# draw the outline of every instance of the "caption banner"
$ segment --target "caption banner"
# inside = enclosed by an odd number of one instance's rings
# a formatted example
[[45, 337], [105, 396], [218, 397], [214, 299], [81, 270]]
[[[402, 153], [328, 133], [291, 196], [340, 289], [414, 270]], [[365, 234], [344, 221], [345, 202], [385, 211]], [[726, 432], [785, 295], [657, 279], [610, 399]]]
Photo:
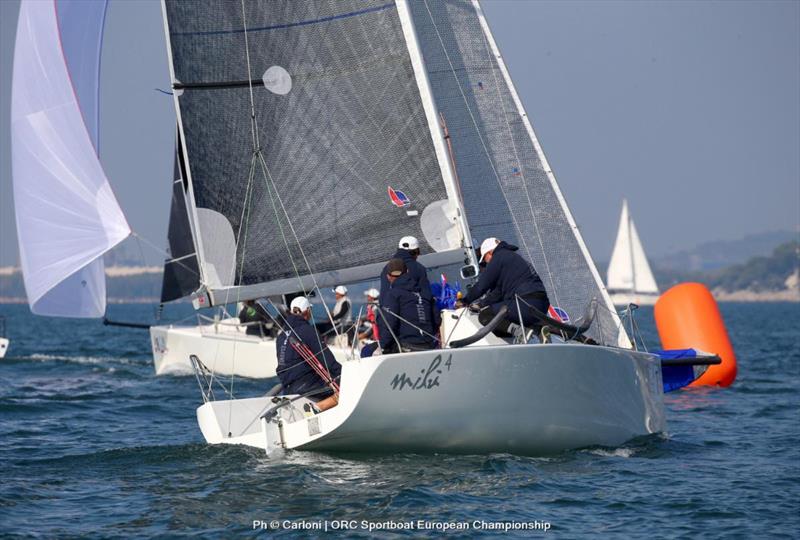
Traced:
[[543, 520], [525, 521], [488, 521], [482, 520], [460, 521], [430, 521], [424, 520], [390, 521], [346, 520], [252, 520], [252, 530], [285, 530], [308, 531], [316, 530], [323, 531], [352, 530], [361, 530], [370, 532], [379, 531], [400, 531], [404, 530], [425, 531], [500, 531], [504, 532], [515, 531], [536, 531], [547, 532], [551, 527], [551, 523]]

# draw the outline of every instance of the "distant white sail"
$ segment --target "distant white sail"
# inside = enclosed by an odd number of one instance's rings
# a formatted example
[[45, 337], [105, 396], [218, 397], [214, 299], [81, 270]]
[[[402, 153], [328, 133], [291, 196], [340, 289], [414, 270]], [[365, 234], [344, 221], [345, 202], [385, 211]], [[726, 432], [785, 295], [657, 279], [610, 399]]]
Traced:
[[[87, 125], [92, 120], [83, 117], [76, 92], [83, 74], [70, 73], [64, 42], [65, 35], [75, 35], [75, 23], [88, 24], [80, 10], [59, 12], [58, 3], [23, 1], [20, 8], [13, 71], [11, 116], [14, 195], [21, 264], [30, 307], [33, 313], [52, 316], [97, 317], [104, 313], [106, 303], [104, 270], [102, 255], [129, 235], [130, 229], [101, 167]], [[84, 27], [84, 37], [91, 33]]]
[[615, 245], [612, 253], [607, 275], [607, 286], [610, 291], [621, 292], [628, 292], [636, 294], [658, 294], [659, 290], [645, 254], [634, 223], [629, 214], [627, 203], [624, 199]]

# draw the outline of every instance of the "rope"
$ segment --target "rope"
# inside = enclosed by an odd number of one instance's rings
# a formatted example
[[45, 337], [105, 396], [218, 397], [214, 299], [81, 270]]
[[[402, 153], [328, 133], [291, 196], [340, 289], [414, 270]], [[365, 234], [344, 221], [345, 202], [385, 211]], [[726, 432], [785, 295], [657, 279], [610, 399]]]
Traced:
[[[281, 220], [274, 200], [277, 199], [290, 230], [300, 252], [306, 267], [314, 285], [312, 289], [317, 291], [322, 298], [322, 293], [307, 257], [302, 247], [301, 243], [280, 195], [271, 174], [262, 155], [259, 151], [259, 157], [264, 177], [265, 182], [279, 229], [301, 289], [307, 295], [307, 291], [302, 281], [301, 276], [291, 251], [288, 240], [281, 224]], [[338, 338], [341, 337], [339, 333], [332, 315], [326, 303], [323, 300], [322, 304]], [[319, 343], [321, 349], [322, 347], [321, 337], [317, 334]], [[274, 189], [275, 197], [271, 197]]]
[[339, 387], [333, 380], [327, 368], [322, 365], [311, 350], [303, 342], [299, 341], [296, 343], [292, 340], [290, 336], [287, 335], [290, 345], [303, 359], [322, 379], [337, 395], [339, 392]]
[[248, 73], [248, 85], [251, 109], [251, 133], [253, 140], [254, 151], [256, 152], [260, 151], [260, 144], [255, 112], [253, 86], [251, 64], [249, 50], [249, 45], [245, 4], [245, 0], [241, 0], [243, 24], [245, 47], [246, 61]]
[[140, 235], [134, 231], [131, 231], [131, 236], [141, 241], [145, 244], [158, 252], [163, 255], [172, 262], [176, 263], [183, 268], [187, 270], [199, 278], [199, 274], [193, 269], [180, 262], [180, 259], [172, 259], [172, 255], [164, 249], [151, 242], [146, 238]]
[[[255, 109], [255, 103], [252, 80], [252, 69], [249, 51], [249, 39], [248, 34], [245, 1], [241, 0], [243, 26], [245, 46], [245, 52], [248, 74], [248, 87], [251, 109], [250, 113], [251, 127], [251, 133], [253, 144], [253, 153], [250, 172], [243, 205], [242, 214], [240, 221], [240, 227], [237, 237], [235, 249], [235, 253], [239, 253], [239, 243], [242, 233], [242, 229], [244, 229], [244, 242], [242, 246], [243, 251], [239, 268], [239, 282], [241, 282], [243, 275], [243, 270], [245, 259], [244, 252], [246, 252], [247, 233], [249, 228], [250, 206], [252, 203], [252, 194], [253, 180], [255, 176], [255, 168], [257, 159], [261, 166], [264, 174], [265, 182], [268, 174], [271, 182], [271, 175], [261, 152], [258, 125]], [[277, 213], [269, 184], [270, 183], [266, 181], [268, 192], [272, 201], [276, 216], [276, 220], [281, 231], [291, 261], [299, 280], [304, 294], [307, 292], [303, 286], [296, 266]], [[231, 379], [231, 395], [233, 395], [234, 379], [234, 371], [232, 368]], [[237, 302], [240, 300], [241, 296], [240, 288], [236, 288]], [[229, 303], [230, 297], [230, 288], [226, 294], [225, 304]], [[234, 341], [233, 361], [235, 362], [235, 352], [236, 344]], [[234, 265], [231, 278], [234, 278], [236, 270]], [[284, 207], [284, 212], [291, 227], [291, 221], [288, 220], [288, 216]], [[231, 421], [231, 414], [229, 410], [229, 429]], [[275, 192], [280, 202], [280, 197], [275, 187]], [[320, 339], [320, 351], [324, 350]], [[327, 369], [327, 361], [322, 357], [325, 361]], [[306, 263], [310, 270], [307, 259]], [[327, 306], [325, 306], [326, 312], [328, 311]], [[283, 204], [281, 200], [282, 209]], [[303, 256], [305, 260], [304, 252]]]
[[[422, 334], [424, 334], [430, 337], [436, 341], [438, 341], [438, 337], [431, 334], [427, 332], [413, 323], [404, 318], [385, 307], [379, 306], [379, 310], [384, 311], [392, 315], [398, 319], [406, 323], [416, 329]], [[388, 321], [387, 326], [388, 328]]]
[[[269, 299], [270, 306], [272, 306], [283, 321], [285, 325], [281, 325], [267, 310], [267, 313], [272, 320], [277, 326], [285, 331], [293, 333], [296, 338], [300, 341], [302, 341], [300, 337], [288, 322], [288, 321], [274, 303]], [[320, 352], [316, 354], [322, 355], [327, 370], [327, 362], [325, 358], [324, 352], [326, 349], [330, 351], [329, 346], [320, 344]], [[282, 370], [278, 370], [277, 373], [281, 373], [286, 371], [299, 365], [299, 362], [290, 366], [289, 366]]]
[[465, 313], [468, 311], [468, 307], [464, 307], [461, 311], [455, 324], [448, 335], [443, 345], [445, 344], [449, 344], [452, 337], [457, 327]]

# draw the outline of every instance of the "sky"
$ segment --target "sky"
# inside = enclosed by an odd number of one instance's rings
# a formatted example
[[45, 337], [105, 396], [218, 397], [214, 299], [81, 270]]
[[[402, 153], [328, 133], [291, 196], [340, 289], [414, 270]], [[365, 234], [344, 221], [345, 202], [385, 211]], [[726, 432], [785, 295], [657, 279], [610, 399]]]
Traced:
[[[800, 230], [800, 1], [563, 1], [487, 0], [481, 4], [549, 162], [595, 260], [606, 261], [611, 253], [623, 197], [628, 199], [644, 248], [653, 257], [709, 241], [733, 239], [770, 230]], [[144, 240], [144, 263], [156, 263], [164, 254], [147, 244], [166, 245], [175, 118], [172, 99], [156, 90], [170, 87], [159, 1], [146, 0], [110, 0], [101, 68], [100, 155], [105, 171], [131, 226]], [[11, 180], [9, 110], [14, 41], [18, 7], [17, 0], [0, 0], [0, 266], [18, 264]]]

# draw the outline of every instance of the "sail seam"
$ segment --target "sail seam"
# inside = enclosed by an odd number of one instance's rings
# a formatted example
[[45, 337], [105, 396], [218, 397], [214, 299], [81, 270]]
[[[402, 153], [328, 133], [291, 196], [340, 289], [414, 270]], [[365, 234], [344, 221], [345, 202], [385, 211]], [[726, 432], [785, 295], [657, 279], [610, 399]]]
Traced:
[[187, 32], [179, 32], [171, 33], [172, 36], [200, 36], [221, 35], [253, 32], [266, 31], [311, 25], [354, 17], [361, 15], [385, 10], [394, 6], [392, 3], [382, 5], [370, 8], [321, 18], [269, 26], [238, 30], [225, 30], [209, 31]]

